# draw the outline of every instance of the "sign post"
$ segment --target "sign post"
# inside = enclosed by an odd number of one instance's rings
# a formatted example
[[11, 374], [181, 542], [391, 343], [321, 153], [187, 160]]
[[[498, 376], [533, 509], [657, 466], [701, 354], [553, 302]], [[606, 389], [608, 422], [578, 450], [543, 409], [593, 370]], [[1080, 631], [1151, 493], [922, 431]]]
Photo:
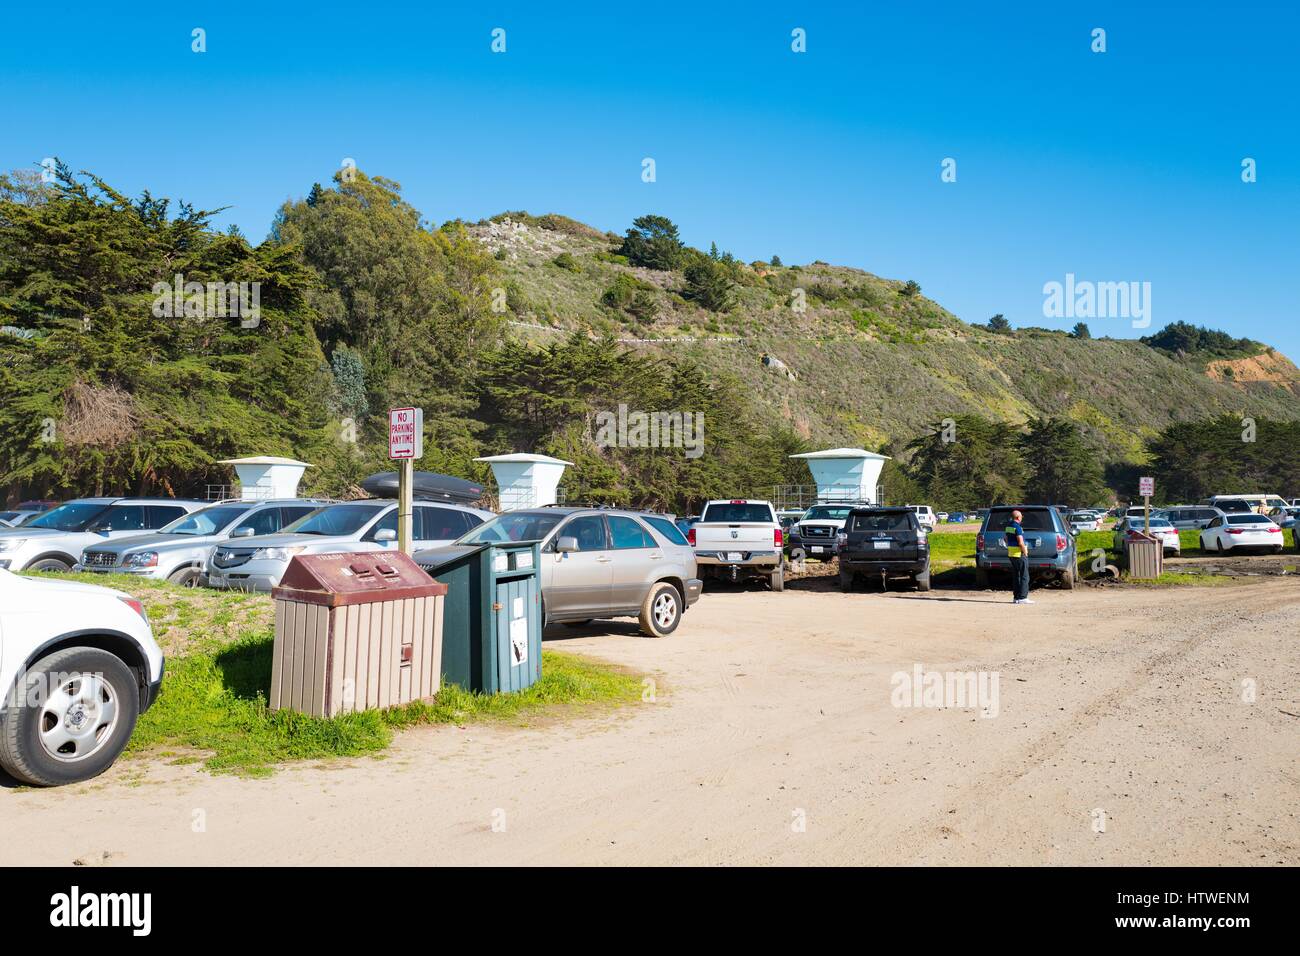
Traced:
[[398, 462], [398, 549], [409, 556], [413, 553], [412, 536], [413, 510], [413, 481], [414, 461], [423, 456], [423, 409], [414, 407], [389, 409], [389, 458]]
[[1150, 500], [1154, 493], [1154, 477], [1140, 477], [1140, 493], [1144, 500], [1144, 531], [1149, 537], [1150, 533]]

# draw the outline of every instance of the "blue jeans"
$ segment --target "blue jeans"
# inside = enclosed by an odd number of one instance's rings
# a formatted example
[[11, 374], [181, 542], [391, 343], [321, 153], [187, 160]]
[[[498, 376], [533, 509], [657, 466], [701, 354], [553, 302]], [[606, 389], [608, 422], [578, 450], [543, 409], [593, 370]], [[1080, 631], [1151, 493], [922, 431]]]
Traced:
[[1022, 600], [1028, 597], [1030, 587], [1028, 563], [1026, 557], [1010, 557], [1011, 575], [1014, 600]]

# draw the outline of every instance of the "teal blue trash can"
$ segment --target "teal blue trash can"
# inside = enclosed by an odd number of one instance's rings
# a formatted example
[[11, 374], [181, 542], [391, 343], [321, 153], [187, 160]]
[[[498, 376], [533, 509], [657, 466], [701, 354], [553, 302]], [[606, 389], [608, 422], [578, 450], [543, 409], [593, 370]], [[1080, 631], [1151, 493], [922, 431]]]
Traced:
[[436, 560], [419, 562], [426, 573], [449, 588], [444, 600], [442, 680], [472, 691], [487, 693], [523, 691], [541, 677], [541, 645], [540, 542], [512, 542], [457, 546], [449, 556], [443, 548]]

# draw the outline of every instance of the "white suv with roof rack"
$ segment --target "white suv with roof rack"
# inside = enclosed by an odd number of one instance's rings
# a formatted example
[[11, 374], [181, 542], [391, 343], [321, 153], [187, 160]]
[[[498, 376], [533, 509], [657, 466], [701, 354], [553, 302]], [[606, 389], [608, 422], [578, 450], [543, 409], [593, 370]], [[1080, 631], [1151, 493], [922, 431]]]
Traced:
[[77, 499], [58, 506], [18, 528], [0, 530], [0, 568], [12, 571], [70, 571], [78, 563], [85, 548], [159, 529], [188, 514], [206, 506], [209, 502], [162, 498], [121, 498], [103, 497]]

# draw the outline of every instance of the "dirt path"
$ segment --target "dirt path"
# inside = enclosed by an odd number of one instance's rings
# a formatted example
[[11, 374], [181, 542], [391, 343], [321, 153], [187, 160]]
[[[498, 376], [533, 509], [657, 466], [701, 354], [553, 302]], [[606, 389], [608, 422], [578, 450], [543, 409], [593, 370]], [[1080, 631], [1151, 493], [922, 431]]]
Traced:
[[[1278, 578], [1222, 589], [1040, 591], [1033, 606], [1012, 608], [1001, 593], [937, 591], [928, 595], [736, 592], [707, 593], [672, 639], [644, 640], [625, 622], [554, 634], [549, 647], [600, 656], [655, 675], [655, 699], [607, 716], [527, 730], [495, 727], [429, 728], [404, 733], [387, 757], [298, 766], [262, 780], [221, 777], [156, 761], [126, 761], [92, 784], [56, 791], [0, 790], [0, 863], [389, 863], [862, 863], [1295, 864], [1300, 861], [1300, 583]], [[890, 677], [919, 663], [924, 670], [999, 672], [997, 717], [967, 709], [895, 708]], [[1242, 701], [1246, 679], [1255, 681], [1255, 702]]]

